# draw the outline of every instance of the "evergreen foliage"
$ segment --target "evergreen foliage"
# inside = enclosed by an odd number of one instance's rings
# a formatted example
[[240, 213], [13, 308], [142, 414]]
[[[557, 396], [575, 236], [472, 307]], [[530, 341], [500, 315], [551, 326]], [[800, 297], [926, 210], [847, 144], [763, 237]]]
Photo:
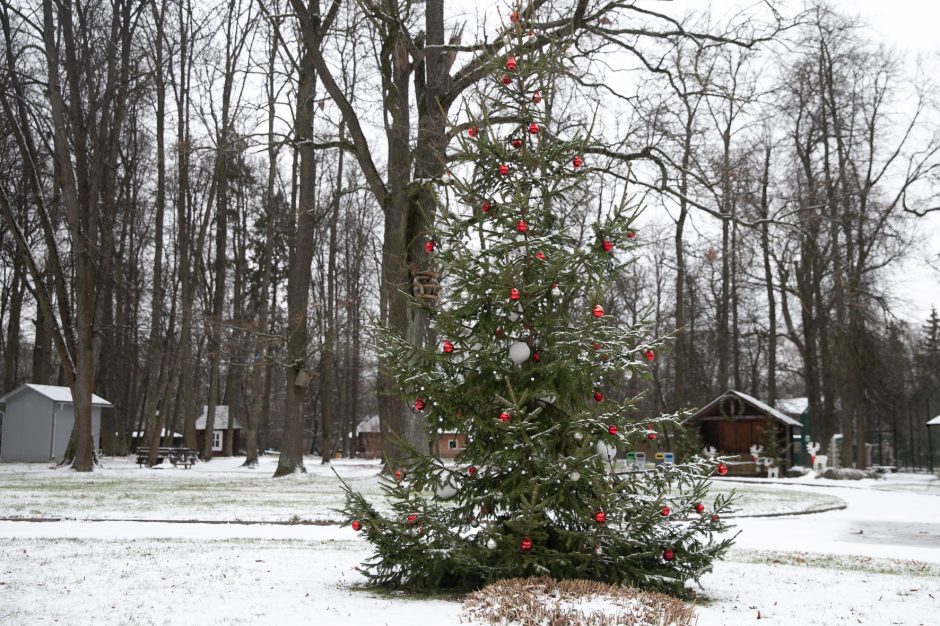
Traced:
[[[412, 449], [407, 464], [382, 483], [392, 511], [386, 515], [347, 486], [346, 521], [362, 531], [376, 551], [362, 569], [374, 584], [419, 589], [474, 588], [499, 579], [534, 576], [626, 583], [681, 594], [687, 581], [703, 574], [731, 546], [722, 517], [730, 508], [727, 496], [707, 500], [707, 480], [720, 461], [693, 456], [680, 463], [631, 472], [614, 458], [617, 451], [646, 450], [651, 461], [665, 428], [675, 426], [675, 415], [641, 418], [631, 398], [620, 399], [616, 383], [629, 375], [645, 376], [663, 341], [650, 339], [646, 325], [629, 323], [612, 310], [601, 311], [609, 285], [638, 243], [633, 224], [637, 211], [627, 198], [588, 227], [565, 219], [571, 202], [604, 177], [590, 162], [591, 141], [585, 133], [567, 137], [547, 112], [564, 43], [541, 55], [527, 50], [528, 34], [518, 28], [515, 54], [493, 68], [492, 91], [482, 96], [482, 112], [459, 134], [456, 166], [445, 189], [456, 198], [441, 208], [427, 246], [433, 266], [442, 274], [445, 288], [438, 303], [414, 302], [432, 310], [438, 342], [427, 348], [380, 329], [378, 343], [406, 398], [425, 421], [430, 436], [451, 430], [466, 434], [468, 443], [451, 465], [427, 450]], [[510, 347], [515, 344], [520, 363], [510, 360]]]

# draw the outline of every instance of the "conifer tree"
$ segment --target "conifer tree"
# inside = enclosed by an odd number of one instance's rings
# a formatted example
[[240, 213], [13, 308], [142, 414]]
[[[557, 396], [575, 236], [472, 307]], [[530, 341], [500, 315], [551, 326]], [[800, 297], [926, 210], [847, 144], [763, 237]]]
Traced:
[[643, 325], [632, 325], [602, 305], [615, 273], [632, 259], [639, 237], [633, 225], [637, 213], [628, 196], [587, 229], [560, 218], [579, 190], [604, 181], [604, 172], [592, 167], [589, 154], [600, 152], [588, 136], [557, 127], [546, 113], [545, 103], [553, 96], [566, 41], [538, 51], [516, 15], [514, 53], [499, 60], [477, 110], [455, 139], [456, 163], [441, 195], [445, 198], [425, 246], [444, 283], [440, 298], [415, 298], [414, 306], [430, 308], [439, 342], [429, 349], [380, 329], [377, 342], [405, 395], [425, 420], [430, 438], [453, 429], [468, 439], [452, 465], [426, 450], [412, 449], [407, 463], [383, 481], [390, 513], [346, 487], [345, 518], [373, 544], [376, 553], [361, 568], [374, 584], [425, 589], [476, 587], [498, 579], [534, 575], [633, 584], [681, 594], [688, 579], [697, 579], [730, 545], [722, 517], [730, 503], [725, 495], [707, 500], [707, 476], [727, 471], [721, 460], [694, 457], [674, 465], [662, 464], [637, 471], [617, 463], [618, 451], [657, 451], [658, 435], [676, 416], [638, 416], [633, 398], [622, 398], [616, 384], [627, 375], [644, 375], [662, 346]]

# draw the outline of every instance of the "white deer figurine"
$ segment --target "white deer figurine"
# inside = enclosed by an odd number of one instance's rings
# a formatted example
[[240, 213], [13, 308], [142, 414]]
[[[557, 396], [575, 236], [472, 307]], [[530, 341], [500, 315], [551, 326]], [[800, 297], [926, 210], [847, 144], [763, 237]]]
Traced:
[[753, 462], [757, 465], [760, 455], [763, 450], [762, 446], [758, 445], [750, 445], [750, 454]]
[[717, 453], [717, 449], [713, 446], [709, 446], [704, 449], [704, 454], [705, 454], [707, 458], [711, 458], [715, 457]]

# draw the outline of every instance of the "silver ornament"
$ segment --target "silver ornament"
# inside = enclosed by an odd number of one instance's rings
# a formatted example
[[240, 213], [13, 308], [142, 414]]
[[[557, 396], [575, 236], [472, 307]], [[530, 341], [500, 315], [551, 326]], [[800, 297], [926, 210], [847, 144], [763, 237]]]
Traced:
[[569, 478], [573, 481], [578, 481], [580, 478], [580, 474], [576, 469], [569, 474]]
[[601, 459], [608, 462], [612, 462], [618, 452], [616, 446], [607, 444], [606, 442], [601, 440], [596, 443], [595, 448], [598, 455], [600, 455]]
[[447, 500], [453, 497], [457, 494], [457, 490], [453, 486], [449, 484], [445, 484], [440, 487], [437, 491], [437, 497], [443, 500]]
[[497, 543], [493, 538], [489, 538], [486, 544], [487, 548], [491, 550], [495, 550], [497, 547]]

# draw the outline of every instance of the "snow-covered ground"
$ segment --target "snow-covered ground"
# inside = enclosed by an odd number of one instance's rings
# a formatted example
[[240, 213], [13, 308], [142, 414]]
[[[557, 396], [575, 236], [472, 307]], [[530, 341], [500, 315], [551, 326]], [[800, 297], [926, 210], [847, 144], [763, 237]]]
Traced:
[[[350, 529], [332, 525], [286, 524], [282, 522], [335, 520], [341, 494], [332, 471], [309, 458], [307, 475], [271, 480], [275, 459], [265, 459], [258, 470], [239, 468], [236, 460], [219, 459], [190, 470], [148, 470], [122, 460], [106, 460], [105, 469], [90, 476], [34, 465], [0, 465], [0, 518], [0, 568], [0, 624], [269, 624], [469, 624], [457, 598], [418, 599], [357, 589], [363, 579], [354, 567], [368, 556], [368, 544]], [[829, 512], [778, 517], [740, 517], [734, 520], [741, 533], [732, 554], [701, 580], [699, 626], [763, 624], [940, 624], [940, 481], [926, 476], [894, 475], [883, 481], [835, 482], [806, 479], [752, 484], [717, 482], [716, 489], [738, 488], [744, 493], [742, 514], [791, 513], [829, 508]], [[376, 464], [336, 463], [338, 473], [364, 491], [377, 495]], [[260, 524], [199, 523], [186, 520], [280, 522]], [[63, 521], [9, 521], [13, 518], [58, 519]]]

